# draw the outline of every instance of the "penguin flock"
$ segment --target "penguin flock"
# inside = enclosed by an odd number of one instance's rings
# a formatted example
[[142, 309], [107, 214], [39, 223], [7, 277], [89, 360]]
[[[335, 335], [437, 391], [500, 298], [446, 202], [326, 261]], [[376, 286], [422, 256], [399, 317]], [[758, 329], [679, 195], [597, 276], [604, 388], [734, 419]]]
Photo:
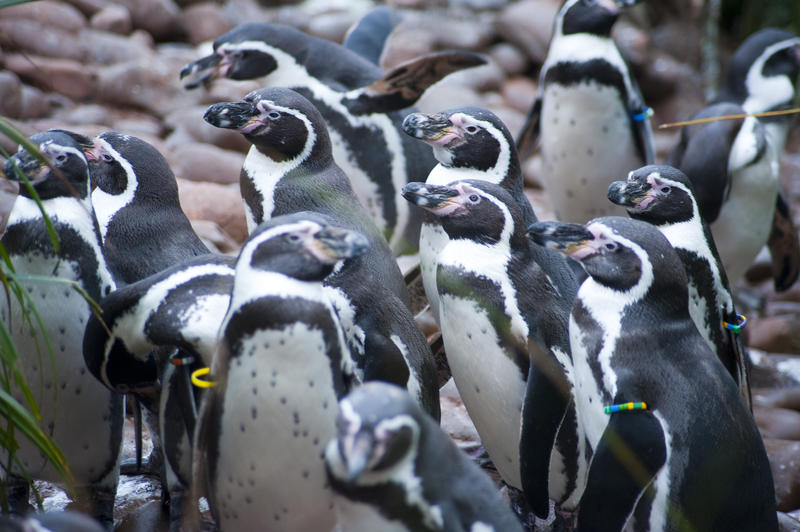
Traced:
[[[19, 354], [20, 370], [35, 392], [14, 397], [39, 404], [43, 429], [60, 446], [71, 473], [75, 508], [98, 522], [80, 526], [83, 515], [50, 515], [51, 531], [114, 527], [114, 500], [120, 473], [125, 393], [137, 398], [147, 410], [156, 445], [151, 458], [169, 506], [169, 530], [392, 532], [566, 530], [591, 531], [777, 531], [778, 517], [771, 468], [751, 410], [750, 365], [734, 288], [763, 247], [770, 248], [776, 289], [787, 290], [800, 273], [800, 244], [777, 179], [791, 118], [753, 115], [794, 107], [800, 63], [800, 38], [780, 30], [764, 29], [748, 38], [734, 55], [721, 96], [693, 118], [717, 120], [686, 126], [664, 165], [655, 161], [650, 111], [610, 32], [629, 0], [564, 0], [558, 12], [534, 104], [516, 135], [489, 109], [459, 105], [428, 115], [411, 107], [429, 86], [452, 73], [486, 63], [478, 54], [455, 50], [423, 56], [383, 73], [378, 63], [386, 40], [399, 20], [397, 12], [380, 7], [363, 18], [341, 46], [277, 24], [253, 23], [235, 28], [213, 42], [213, 53], [186, 65], [179, 74], [190, 90], [218, 79], [260, 80], [264, 86], [238, 101], [213, 103], [197, 121], [237, 132], [251, 145], [238, 180], [250, 236], [233, 256], [214, 252], [198, 237], [180, 206], [176, 178], [162, 154], [145, 140], [113, 130], [92, 138], [58, 128], [34, 134], [5, 162], [3, 174], [22, 183], [0, 242], [25, 290], [0, 301], [0, 315]], [[397, 255], [416, 253], [429, 309], [441, 333], [450, 373], [497, 477], [493, 479], [442, 430], [437, 361], [416, 319]], [[63, 482], [63, 476], [24, 441], [5, 477], [11, 526], [31, 526], [29, 479]], [[522, 163], [536, 148], [541, 152], [544, 190], [558, 221], [539, 221], [523, 189]]]

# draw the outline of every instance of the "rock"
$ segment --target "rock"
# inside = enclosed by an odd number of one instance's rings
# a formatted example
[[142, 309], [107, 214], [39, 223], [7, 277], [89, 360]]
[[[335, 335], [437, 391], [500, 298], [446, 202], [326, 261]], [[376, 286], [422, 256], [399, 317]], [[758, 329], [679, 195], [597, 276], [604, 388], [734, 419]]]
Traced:
[[517, 47], [507, 42], [503, 42], [493, 46], [488, 50], [488, 54], [492, 59], [507, 75], [511, 76], [523, 74], [529, 66], [529, 62], [527, 56]]
[[45, 116], [50, 112], [52, 107], [50, 98], [39, 89], [26, 85], [22, 85], [22, 101], [19, 116], [21, 118], [40, 118]]
[[777, 510], [786, 512], [800, 507], [800, 442], [765, 438], [764, 443], [771, 467], [775, 491]]
[[435, 113], [456, 106], [484, 106], [484, 100], [478, 92], [471, 88], [445, 82], [441, 82], [428, 89], [418, 101], [416, 105], [419, 111], [426, 113]]
[[778, 389], [770, 388], [764, 389], [756, 388], [752, 388], [753, 404], [764, 407], [781, 408], [795, 410], [800, 412], [800, 387], [794, 387], [792, 388], [784, 388]]
[[6, 69], [16, 73], [23, 80], [47, 91], [56, 91], [73, 100], [84, 100], [96, 94], [97, 88], [97, 72], [94, 67], [72, 60], [41, 57], [30, 55], [10, 54], [6, 56], [5, 65]]
[[554, 20], [559, 7], [559, 2], [552, 0], [523, 0], [511, 4], [502, 11], [496, 20], [496, 29], [502, 40], [508, 41], [515, 44], [528, 55], [531, 60], [538, 64], [543, 64], [551, 36]]
[[331, 11], [331, 12], [319, 14], [311, 18], [308, 25], [307, 32], [317, 37], [335, 42], [341, 43], [347, 30], [356, 20], [352, 13], [341, 11]]
[[616, 22], [612, 30], [612, 36], [624, 59], [632, 66], [640, 66], [648, 63], [649, 39], [646, 33], [626, 20], [623, 19]]
[[179, 37], [184, 33], [180, 18], [182, 13], [173, 0], [117, 0], [130, 11], [132, 23], [135, 28], [147, 31], [155, 40], [159, 41]]
[[19, 118], [23, 116], [23, 101], [22, 84], [18, 76], [12, 72], [6, 71], [0, 71], [0, 115], [15, 118]]
[[749, 340], [748, 345], [768, 352], [783, 353], [800, 353], [800, 334], [796, 326], [797, 316], [785, 315], [754, 318], [748, 325]]
[[245, 158], [243, 154], [219, 148], [209, 144], [196, 143], [180, 146], [174, 149], [168, 158], [176, 175], [187, 180], [197, 182], [211, 182], [226, 185], [239, 183], [240, 172]]
[[800, 441], [800, 412], [791, 409], [758, 406], [754, 406], [753, 413], [756, 423], [763, 437], [767, 438]]
[[238, 185], [222, 185], [214, 183], [193, 182], [185, 179], [178, 178], [180, 202], [185, 213], [190, 220], [210, 220], [216, 222], [224, 232], [240, 245], [247, 237], [247, 228], [241, 196]]
[[87, 47], [90, 60], [95, 63], [102, 65], [111, 65], [133, 61], [140, 61], [145, 62], [151, 60], [153, 55], [152, 47], [138, 39], [134, 39], [121, 35], [93, 29], [85, 29], [80, 34], [80, 39]]
[[213, 40], [234, 27], [234, 25], [226, 15], [221, 7], [216, 4], [208, 2], [205, 2], [192, 5], [183, 10], [182, 17], [182, 21], [183, 29], [190, 43], [194, 44], [198, 44], [206, 41]]
[[386, 46], [382, 58], [382, 64], [385, 71], [402, 63], [420, 56], [433, 52], [435, 48], [435, 42], [434, 38], [429, 31], [425, 31], [414, 27], [410, 22], [403, 22], [396, 28]]
[[158, 116], [162, 116], [172, 111], [179, 102], [184, 102], [188, 99], [186, 91], [182, 90], [177, 84], [177, 68], [169, 64], [158, 55], [154, 55], [152, 61], [133, 61], [109, 66], [99, 69], [98, 80], [98, 100], [110, 104], [133, 107], [139, 109], [148, 111]]
[[105, 7], [93, 15], [90, 21], [90, 26], [95, 29], [112, 33], [127, 35], [132, 31], [133, 27], [130, 11], [125, 6], [114, 4]]
[[176, 147], [188, 143], [201, 142], [213, 145], [220, 148], [246, 153], [252, 144], [245, 137], [236, 131], [212, 126], [202, 119], [204, 113], [208, 107], [207, 105], [190, 107], [183, 107], [167, 115], [164, 120], [172, 131], [167, 139], [169, 146]]
[[90, 17], [111, 4], [111, 0], [67, 0], [68, 3], [83, 13], [85, 16]]
[[57, 26], [49, 26], [35, 20], [25, 19], [10, 19], [2, 18], [0, 22], [0, 46], [9, 51], [23, 51], [30, 54], [48, 57], [81, 61], [86, 58], [87, 52], [83, 45], [74, 34], [61, 29]]
[[541, 180], [542, 172], [542, 162], [541, 155], [537, 152], [522, 162], [522, 169], [524, 182], [525, 186], [540, 189], [544, 188]]
[[158, 149], [162, 149], [166, 146], [162, 139], [164, 129], [160, 121], [148, 115], [140, 114], [133, 116], [122, 117], [113, 121], [111, 125], [113, 130], [142, 138], [147, 138], [149, 142], [154, 143], [149, 139], [158, 139], [155, 143], [161, 147]]
[[220, 253], [232, 253], [238, 251], [240, 244], [235, 241], [218, 226], [215, 222], [207, 220], [195, 220], [190, 222], [194, 230], [198, 235], [210, 249]]
[[487, 64], [455, 72], [444, 79], [442, 83], [448, 85], [458, 85], [470, 87], [480, 92], [484, 92], [498, 90], [505, 80], [505, 74], [495, 62], [489, 60]]
[[41, 0], [34, 2], [26, 3], [4, 8], [0, 14], [0, 18], [14, 20], [27, 19], [35, 21], [45, 26], [68, 32], [76, 33], [87, 25], [86, 16], [78, 9], [67, 3], [49, 0]]
[[525, 77], [514, 77], [506, 81], [501, 88], [501, 94], [506, 104], [512, 108], [526, 115], [529, 112], [536, 97], [537, 87], [536, 83]]
[[495, 39], [495, 33], [491, 22], [492, 20], [488, 14], [477, 14], [472, 13], [470, 18], [462, 17], [455, 17], [446, 12], [426, 13], [419, 16], [418, 26], [430, 34], [434, 36], [435, 46], [440, 49], [455, 49], [478, 50], [487, 46]]
[[86, 104], [71, 107], [58, 112], [54, 114], [54, 118], [61, 120], [68, 124], [74, 125], [79, 124], [102, 124], [109, 125], [111, 121], [110, 118], [110, 111], [104, 106], [97, 104]]

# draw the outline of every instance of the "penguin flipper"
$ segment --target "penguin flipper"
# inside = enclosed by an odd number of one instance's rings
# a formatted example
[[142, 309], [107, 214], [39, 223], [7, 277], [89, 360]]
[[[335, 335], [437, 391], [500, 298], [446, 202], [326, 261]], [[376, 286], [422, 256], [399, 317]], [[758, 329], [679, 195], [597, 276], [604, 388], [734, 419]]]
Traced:
[[767, 242], [772, 260], [772, 271], [775, 290], [780, 292], [789, 289], [797, 279], [800, 272], [800, 245], [797, 230], [792, 220], [788, 205], [780, 192], [776, 199], [776, 205], [771, 232]]
[[532, 155], [536, 147], [540, 133], [540, 116], [542, 104], [540, 95], [534, 102], [523, 126], [516, 140], [517, 150], [521, 161]]
[[656, 474], [666, 461], [665, 437], [660, 423], [650, 411], [633, 410], [611, 414], [610, 420], [594, 452], [584, 493], [581, 499], [578, 515], [578, 530], [621, 530], [634, 510], [641, 493], [651, 484]]
[[629, 112], [631, 119], [632, 130], [637, 150], [645, 165], [653, 164], [655, 161], [655, 151], [653, 135], [649, 117], [652, 112], [646, 105], [643, 97], [638, 86], [635, 81], [631, 76], [631, 98], [629, 102]]
[[376, 65], [380, 65], [380, 59], [385, 48], [386, 41], [397, 25], [401, 22], [402, 18], [399, 12], [387, 6], [379, 6], [371, 10], [347, 30], [343, 43], [344, 47], [356, 53]]
[[547, 518], [549, 511], [549, 469], [550, 459], [556, 436], [569, 404], [569, 386], [564, 377], [563, 371], [555, 360], [533, 340], [529, 340], [531, 357], [522, 414], [520, 441], [520, 466], [523, 492], [531, 508], [537, 516], [543, 519]]
[[382, 77], [367, 87], [348, 92], [342, 102], [353, 115], [394, 112], [408, 107], [414, 104], [430, 86], [452, 73], [464, 69], [486, 64], [486, 59], [480, 55], [472, 52], [455, 50], [431, 53], [405, 62], [392, 69]]

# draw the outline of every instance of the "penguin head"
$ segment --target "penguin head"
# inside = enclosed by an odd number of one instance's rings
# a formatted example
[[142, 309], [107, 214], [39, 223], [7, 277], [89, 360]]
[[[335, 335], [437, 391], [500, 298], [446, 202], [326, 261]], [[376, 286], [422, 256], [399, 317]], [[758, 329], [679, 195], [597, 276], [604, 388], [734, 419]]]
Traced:
[[419, 113], [408, 114], [401, 125], [405, 133], [431, 145], [435, 156], [439, 163], [446, 167], [469, 170], [476, 170], [484, 173], [484, 180], [499, 183], [508, 175], [510, 169], [519, 166], [515, 143], [508, 129], [494, 113], [485, 109], [474, 107], [462, 107], [446, 110], [430, 115]]
[[325, 459], [328, 472], [337, 482], [355, 485], [373, 485], [382, 481], [387, 481], [407, 468], [415, 460], [420, 441], [423, 413], [403, 388], [379, 381], [370, 381], [358, 387], [340, 401], [337, 422], [337, 437], [326, 446]]
[[682, 171], [670, 166], [649, 165], [628, 173], [627, 181], [615, 181], [608, 187], [607, 196], [612, 203], [625, 207], [632, 218], [643, 220], [656, 225], [680, 223], [700, 216], [690, 180]]
[[439, 217], [443, 228], [451, 239], [467, 239], [490, 245], [494, 244], [515, 235], [524, 238], [523, 232], [514, 230], [522, 227], [521, 214], [510, 193], [498, 185], [478, 180], [462, 180], [445, 186], [414, 182], [407, 184], [402, 190], [402, 195], [409, 201]]
[[324, 120], [314, 105], [304, 97], [291, 89], [280, 87], [270, 87], [251, 92], [241, 101], [215, 104], [208, 108], [204, 115], [204, 119], [213, 126], [240, 131], [262, 154], [275, 161], [280, 162], [299, 158], [300, 162], [330, 155], [330, 145], [327, 129]]
[[609, 36], [612, 28], [618, 17], [622, 7], [635, 3], [635, 1], [595, 0], [564, 0], [556, 19], [556, 33], [563, 35], [568, 35], [580, 33], [587, 33], [602, 36]]
[[297, 41], [304, 42], [304, 34], [292, 28], [274, 24], [255, 23], [238, 26], [218, 38], [213, 42], [213, 53], [184, 66], [180, 73], [180, 79], [190, 77], [185, 86], [188, 90], [203, 85], [207, 85], [216, 78], [227, 78], [237, 80], [246, 80], [265, 77], [279, 69], [279, 61], [294, 53], [292, 43]]
[[796, 85], [800, 71], [800, 38], [788, 32], [773, 28], [765, 28], [749, 36], [739, 47], [732, 57], [726, 81], [719, 98], [720, 101], [732, 101], [740, 104], [750, 113], [762, 112], [775, 109], [779, 107], [793, 105], [796, 93]]
[[[3, 171], [8, 179], [21, 181], [20, 171], [29, 180], [39, 196], [43, 200], [59, 197], [69, 196], [85, 199], [89, 193], [89, 183], [88, 164], [83, 152], [83, 147], [92, 142], [83, 135], [63, 130], [54, 129], [35, 134], [28, 139], [36, 152], [32, 153], [24, 146], [20, 146], [18, 151], [6, 161]], [[19, 194], [29, 196], [27, 188], [21, 185]]]
[[92, 181], [101, 191], [113, 196], [135, 193], [140, 200], [149, 199], [162, 204], [167, 198], [178, 199], [177, 183], [166, 159], [154, 146], [139, 138], [114, 132], [106, 132], [93, 139], [93, 143], [84, 149]]
[[669, 285], [671, 290], [686, 296], [686, 278], [682, 264], [672, 246], [655, 226], [642, 221], [613, 216], [594, 219], [584, 225], [580, 224], [556, 222], [537, 222], [528, 227], [528, 233], [535, 243], [560, 252], [580, 262], [588, 274], [599, 284], [617, 292], [632, 292], [633, 298], [640, 299], [654, 283]]
[[304, 281], [320, 281], [330, 274], [340, 261], [356, 257], [364, 253], [369, 248], [369, 241], [360, 233], [330, 225], [313, 216], [313, 213], [298, 213], [292, 215], [280, 216], [263, 223], [253, 232], [243, 246], [237, 262], [237, 275], [240, 268], [277, 272]]

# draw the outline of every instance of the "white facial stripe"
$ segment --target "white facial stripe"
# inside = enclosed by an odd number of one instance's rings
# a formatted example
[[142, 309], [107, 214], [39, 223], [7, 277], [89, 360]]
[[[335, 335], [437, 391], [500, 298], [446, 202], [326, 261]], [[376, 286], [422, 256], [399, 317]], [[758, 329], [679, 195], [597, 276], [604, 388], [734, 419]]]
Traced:
[[110, 194], [96, 187], [92, 193], [92, 201], [99, 225], [102, 238], [105, 239], [110, 222], [116, 214], [118, 212], [133, 201], [138, 185], [138, 180], [130, 162], [128, 161], [104, 139], [98, 137], [94, 140], [103, 150], [121, 165], [126, 175], [126, 188], [119, 194]]
[[294, 223], [279, 225], [265, 231], [246, 242], [242, 250], [238, 263], [243, 263], [249, 265], [252, 259], [252, 255], [255, 250], [260, 244], [278, 236], [298, 231], [316, 232], [322, 229], [321, 225], [315, 222], [308, 220], [302, 220]]
[[467, 125], [472, 124], [476, 125], [482, 128], [492, 136], [499, 143], [500, 149], [497, 160], [494, 166], [485, 171], [476, 171], [469, 169], [458, 169], [462, 171], [466, 170], [471, 173], [477, 173], [480, 175], [473, 177], [462, 176], [458, 179], [478, 179], [498, 184], [506, 177], [511, 159], [511, 153], [509, 144], [503, 133], [494, 126], [491, 122], [477, 119], [463, 113], [456, 113], [451, 116], [451, 121]]
[[40, 144], [39, 147], [40, 151], [47, 155], [52, 162], [55, 157], [56, 156], [61, 153], [69, 153], [77, 156], [85, 161], [85, 156], [82, 151], [74, 147], [57, 144], [51, 139]]
[[793, 102], [795, 96], [795, 92], [792, 79], [785, 75], [767, 77], [763, 75], [763, 67], [770, 57], [781, 50], [800, 43], [800, 39], [793, 38], [776, 43], [766, 48], [749, 69], [745, 81], [748, 97], [742, 105], [746, 112], [751, 113], [764, 112], [776, 106]]

